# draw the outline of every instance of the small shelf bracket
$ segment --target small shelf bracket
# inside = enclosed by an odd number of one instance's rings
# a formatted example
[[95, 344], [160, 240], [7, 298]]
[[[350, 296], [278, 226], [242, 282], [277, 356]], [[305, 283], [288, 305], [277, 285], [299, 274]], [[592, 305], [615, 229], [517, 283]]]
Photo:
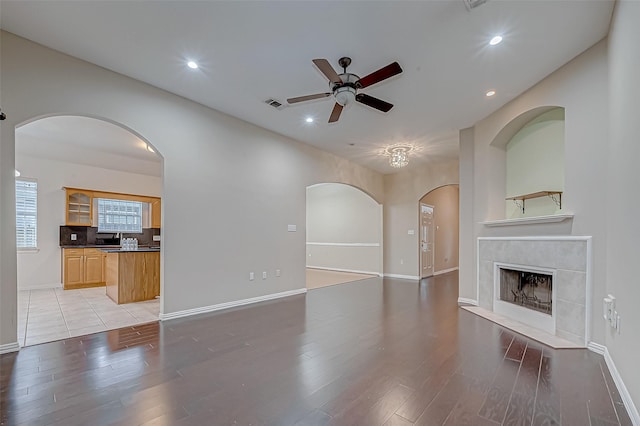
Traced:
[[547, 195], [552, 199], [552, 200], [558, 207], [561, 211], [562, 207], [562, 193], [551, 193]]
[[521, 210], [524, 215], [525, 212], [525, 201], [520, 199], [513, 199], [514, 204]]

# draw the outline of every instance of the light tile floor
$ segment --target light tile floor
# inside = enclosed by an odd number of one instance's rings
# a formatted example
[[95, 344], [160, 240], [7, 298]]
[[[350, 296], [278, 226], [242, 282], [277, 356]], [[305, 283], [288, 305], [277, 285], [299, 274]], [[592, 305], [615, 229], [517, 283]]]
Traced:
[[72, 290], [54, 289], [18, 291], [18, 306], [19, 310], [18, 321], [18, 337], [20, 346], [26, 346], [109, 330], [158, 320], [160, 303], [158, 299], [128, 304], [116, 305], [105, 293], [105, 287]]

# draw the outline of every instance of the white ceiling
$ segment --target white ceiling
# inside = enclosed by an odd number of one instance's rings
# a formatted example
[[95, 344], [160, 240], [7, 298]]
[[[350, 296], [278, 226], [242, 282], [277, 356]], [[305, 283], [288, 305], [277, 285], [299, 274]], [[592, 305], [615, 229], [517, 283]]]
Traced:
[[[79, 164], [153, 176], [162, 176], [162, 159], [158, 154], [148, 150], [147, 145], [144, 141], [128, 131], [118, 126], [104, 121], [86, 117], [72, 116], [56, 116], [38, 120], [20, 127], [16, 131], [16, 154], [25, 155]], [[17, 160], [16, 168], [20, 169], [20, 164]]]
[[[474, 124], [607, 35], [614, 0], [490, 1], [469, 13], [461, 0], [425, 1], [145, 1], [28, 1], [2, 0], [1, 28], [42, 44], [156, 86], [276, 132], [329, 151], [385, 173], [395, 172], [379, 154], [389, 144], [408, 143], [416, 146], [409, 168], [458, 156], [458, 130]], [[344, 110], [339, 123], [326, 123], [333, 105], [330, 99], [274, 109], [262, 101], [272, 97], [284, 103], [286, 98], [327, 91], [327, 79], [310, 63], [313, 58], [327, 58], [337, 70], [340, 56], [349, 56], [354, 60], [348, 71], [363, 76], [397, 60], [405, 72], [362, 91], [396, 105], [387, 115], [358, 104]], [[487, 44], [494, 34], [502, 34], [505, 40], [495, 47]], [[201, 68], [194, 71], [185, 66], [186, 60], [197, 60]], [[492, 99], [483, 95], [489, 88], [498, 91]], [[318, 119], [310, 125], [303, 121], [308, 115]]]

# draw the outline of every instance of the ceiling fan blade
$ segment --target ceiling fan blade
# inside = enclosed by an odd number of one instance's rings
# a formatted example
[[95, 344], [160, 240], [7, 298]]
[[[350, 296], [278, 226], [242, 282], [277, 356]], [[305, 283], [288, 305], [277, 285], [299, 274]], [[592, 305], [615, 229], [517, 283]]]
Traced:
[[366, 94], [360, 94], [356, 95], [356, 101], [357, 101], [371, 107], [379, 110], [383, 112], [388, 112], [394, 105], [380, 99], [370, 96]]
[[338, 121], [338, 120], [343, 109], [343, 106], [338, 103], [336, 103], [333, 109], [330, 117], [328, 122], [331, 123]]
[[327, 78], [333, 83], [342, 83], [342, 80], [330, 64], [326, 59], [313, 59], [312, 61]]
[[402, 68], [400, 66], [396, 61], [366, 76], [361, 78], [357, 83], [359, 87], [364, 88], [389, 78], [393, 76], [403, 72]]
[[316, 99], [325, 98], [331, 96], [331, 93], [319, 93], [317, 94], [309, 95], [291, 98], [288, 98], [287, 101], [290, 104], [312, 100]]

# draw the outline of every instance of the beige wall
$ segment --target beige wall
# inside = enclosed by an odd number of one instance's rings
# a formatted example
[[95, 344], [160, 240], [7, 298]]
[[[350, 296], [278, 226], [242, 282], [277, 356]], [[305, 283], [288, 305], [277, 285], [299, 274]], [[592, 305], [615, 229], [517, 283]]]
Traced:
[[420, 202], [434, 207], [434, 226], [435, 230], [434, 249], [434, 273], [458, 267], [459, 235], [459, 189], [458, 185], [447, 185], [435, 189], [423, 197]]
[[[307, 186], [321, 182], [347, 183], [361, 188], [379, 200], [383, 200], [383, 179], [379, 173], [145, 84], [30, 42], [9, 33], [2, 32], [0, 72], [1, 104], [8, 117], [1, 125], [0, 170], [0, 345], [16, 342], [16, 273], [14, 171], [15, 165], [15, 127], [35, 118], [49, 115], [74, 113], [101, 118], [117, 123], [151, 143], [164, 158], [163, 195], [163, 253], [161, 310], [164, 314], [305, 288], [305, 194]], [[248, 281], [250, 271], [268, 271], [268, 280]], [[298, 232], [287, 232], [287, 224], [296, 224]], [[282, 277], [275, 278], [275, 269], [282, 270]]]
[[359, 189], [348, 185], [332, 183], [323, 183], [308, 187], [306, 193], [306, 210], [307, 266], [311, 267], [376, 274], [382, 274], [382, 206], [367, 194]]
[[[458, 161], [452, 161], [445, 163], [424, 165], [418, 168], [394, 174], [384, 176], [385, 199], [384, 204], [384, 237], [384, 275], [397, 276], [413, 279], [419, 279], [419, 201], [425, 194], [438, 187], [445, 185], [458, 183]], [[409, 234], [410, 229], [414, 231], [413, 235]]]
[[621, 317], [620, 334], [607, 327], [605, 343], [635, 404], [635, 420], [640, 423], [640, 418], [637, 411], [640, 407], [640, 375], [638, 371], [638, 354], [640, 350], [640, 311], [637, 307], [640, 296], [640, 285], [637, 269], [640, 233], [638, 186], [640, 182], [640, 169], [638, 163], [640, 159], [640, 50], [637, 43], [640, 37], [640, 1], [619, 1], [616, 5], [609, 42], [610, 137], [608, 141], [608, 165], [606, 201], [609, 211], [607, 225], [607, 292], [616, 297], [617, 310]]

